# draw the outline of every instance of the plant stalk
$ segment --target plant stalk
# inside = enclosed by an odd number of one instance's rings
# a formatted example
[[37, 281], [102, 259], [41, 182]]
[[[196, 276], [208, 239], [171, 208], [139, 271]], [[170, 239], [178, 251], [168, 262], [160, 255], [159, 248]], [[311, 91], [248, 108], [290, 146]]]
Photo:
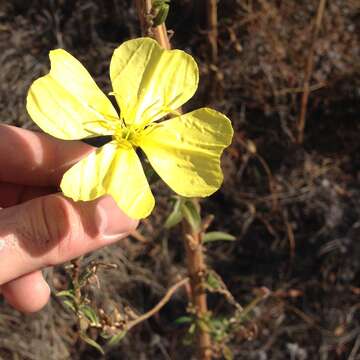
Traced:
[[[187, 264], [190, 280], [191, 301], [195, 309], [196, 315], [199, 321], [205, 320], [208, 315], [207, 297], [204, 277], [206, 273], [206, 267], [202, 244], [202, 233], [194, 231], [188, 222], [184, 218], [183, 223], [183, 231], [185, 248], [186, 252]], [[198, 358], [202, 360], [209, 360], [212, 358], [211, 343], [210, 335], [208, 330], [202, 326], [197, 326], [197, 344]]]
[[208, 29], [208, 37], [211, 49], [211, 60], [213, 64], [216, 64], [218, 59], [218, 30], [217, 7], [217, 0], [206, 0], [206, 4]]
[[209, 69], [210, 71], [208, 81], [209, 92], [208, 96], [207, 101], [212, 101], [221, 96], [221, 90], [222, 88], [220, 80], [221, 76], [220, 71], [218, 67], [218, 15], [217, 0], [205, 0], [204, 4], [206, 13], [206, 29], [209, 46], [209, 62], [210, 66]]
[[[206, 268], [201, 240], [202, 235], [201, 231], [197, 232], [193, 230], [188, 222], [184, 218], [183, 223], [184, 244], [186, 252], [188, 273], [190, 277], [191, 301], [195, 308], [197, 318], [199, 322], [204, 321], [208, 315], [207, 298], [204, 281], [204, 276]], [[151, 15], [152, 0], [135, 0], [143, 35], [153, 37], [164, 49], [171, 50], [171, 45], [167, 33], [165, 23], [152, 28], [151, 18], [148, 17]], [[212, 356], [211, 347], [211, 340], [209, 332], [202, 326], [197, 326], [197, 348], [199, 360], [211, 360]], [[217, 56], [217, 45], [215, 55]], [[177, 110], [181, 113], [181, 109]]]
[[136, 6], [142, 32], [143, 36], [153, 37], [163, 48], [168, 50], [172, 48], [168, 37], [165, 23], [159, 25], [155, 27], [152, 27], [151, 18], [152, 0], [135, 0], [135, 4]]

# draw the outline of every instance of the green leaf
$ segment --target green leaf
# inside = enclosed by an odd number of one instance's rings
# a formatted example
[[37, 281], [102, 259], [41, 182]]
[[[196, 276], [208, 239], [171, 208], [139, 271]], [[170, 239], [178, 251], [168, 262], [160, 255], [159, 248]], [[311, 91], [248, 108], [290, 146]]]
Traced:
[[191, 200], [187, 200], [185, 201], [184, 201], [181, 207], [182, 213], [194, 232], [196, 232], [200, 230], [201, 226], [201, 218], [199, 210], [195, 205], [193, 201]]
[[85, 333], [81, 332], [80, 334], [80, 338], [84, 341], [91, 346], [95, 348], [103, 355], [105, 354], [104, 350], [102, 348], [97, 342], [86, 335]]
[[56, 294], [57, 297], [68, 297], [74, 300], [76, 299], [75, 294], [74, 296], [74, 291], [72, 290], [63, 290], [65, 291], [61, 291], [57, 293]]
[[209, 287], [211, 287], [213, 289], [217, 289], [221, 288], [221, 285], [218, 280], [213, 274], [209, 273], [206, 279], [206, 281]]
[[94, 309], [87, 305], [82, 305], [80, 308], [80, 310], [89, 321], [92, 326], [96, 326], [100, 325], [98, 317]]
[[72, 310], [72, 311], [76, 313], [76, 308], [73, 302], [72, 302], [68, 300], [64, 300], [63, 303], [66, 306]]
[[153, 21], [154, 21], [154, 25], [156, 26], [160, 25], [165, 22], [166, 18], [167, 18], [168, 14], [170, 8], [168, 4], [164, 4], [162, 7], [157, 10], [157, 13]]
[[210, 319], [209, 324], [209, 325], [211, 329], [211, 335], [215, 342], [219, 343], [222, 342], [227, 335], [227, 331], [229, 327], [229, 320], [226, 318], [216, 318], [214, 317]]
[[174, 204], [173, 210], [172, 211], [165, 222], [164, 227], [167, 229], [169, 229], [180, 223], [183, 217], [183, 214], [181, 210], [182, 199], [181, 198], [177, 198]]
[[127, 333], [126, 331], [122, 331], [115, 335], [108, 341], [107, 345], [111, 347], [112, 346], [116, 345], [117, 344], [124, 338]]
[[83, 271], [79, 277], [79, 287], [81, 288], [85, 286], [87, 282], [94, 274], [94, 272], [87, 268], [86, 268], [84, 272]]
[[160, 25], [165, 22], [166, 19], [170, 8], [169, 1], [170, 0], [155, 0], [152, 5], [155, 14], [153, 20], [154, 26], [156, 26]]
[[191, 323], [195, 320], [191, 317], [187, 316], [184, 316], [180, 317], [173, 322], [178, 325]]
[[203, 235], [203, 243], [207, 243], [217, 241], [235, 241], [236, 239], [236, 237], [230, 234], [224, 232], [218, 231], [212, 231], [214, 232], [209, 232]]
[[190, 327], [188, 331], [189, 334], [191, 335], [195, 334], [196, 329], [196, 325], [194, 322]]

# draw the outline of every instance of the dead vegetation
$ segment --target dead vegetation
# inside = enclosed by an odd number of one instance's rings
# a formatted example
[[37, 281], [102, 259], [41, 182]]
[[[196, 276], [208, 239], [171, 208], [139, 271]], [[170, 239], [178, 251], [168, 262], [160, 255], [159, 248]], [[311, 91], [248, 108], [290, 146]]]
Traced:
[[[204, 211], [215, 216], [212, 226], [235, 235], [237, 241], [209, 244], [206, 249], [207, 263], [220, 275], [236, 300], [249, 310], [239, 326], [232, 329], [226, 340], [236, 359], [356, 359], [360, 350], [359, 284], [360, 188], [359, 102], [360, 86], [359, 4], [353, 0], [327, 1], [316, 38], [312, 36], [319, 2], [314, 0], [280, 2], [275, 0], [223, 1], [219, 3], [216, 57], [209, 46], [203, 6], [208, 2], [172, 1], [167, 24], [175, 32], [171, 40], [174, 46], [190, 52], [198, 59], [202, 75], [198, 95], [187, 105], [192, 108], [209, 104], [228, 114], [233, 121], [236, 133], [233, 143], [223, 160], [225, 183], [218, 193], [203, 202]], [[2, 121], [20, 126], [33, 127], [24, 109], [26, 91], [33, 80], [48, 71], [48, 50], [64, 46], [85, 64], [103, 89], [109, 90], [108, 65], [114, 47], [124, 40], [141, 34], [133, 1], [38, 0], [31, 2], [6, 0], [0, 3], [0, 112]], [[159, 183], [154, 186], [158, 201], [156, 212], [140, 226], [138, 236], [85, 258], [84, 267], [92, 261], [114, 264], [116, 268], [100, 269], [97, 275], [101, 290], [96, 280], [86, 288], [86, 296], [114, 319], [128, 307], [136, 314], [147, 312], [164, 296], [168, 288], [178, 280], [178, 275], [186, 276], [185, 259], [180, 232], [176, 229], [169, 231], [162, 228], [169, 206], [168, 202], [169, 190]], [[77, 337], [76, 319], [56, 296], [44, 311], [25, 318], [2, 303], [0, 312], [0, 359], [97, 359], [100, 355]], [[173, 321], [187, 313], [187, 293], [179, 289], [158, 315], [134, 329], [114, 348], [108, 351], [107, 358], [138, 359], [184, 359], [193, 353], [185, 325], [176, 325]], [[307, 105], [304, 144], [295, 143], [310, 49], [314, 49], [313, 67], [309, 76], [309, 101]], [[209, 306], [219, 318], [233, 315], [229, 303], [220, 294], [209, 294]], [[48, 277], [55, 291], [65, 290], [68, 280], [64, 267], [48, 271]], [[271, 290], [266, 299], [262, 298], [263, 287]]]

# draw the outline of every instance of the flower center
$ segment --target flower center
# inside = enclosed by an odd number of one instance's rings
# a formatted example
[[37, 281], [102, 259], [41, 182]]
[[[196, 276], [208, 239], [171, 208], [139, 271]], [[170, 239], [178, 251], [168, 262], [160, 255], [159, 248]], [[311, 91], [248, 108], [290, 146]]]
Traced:
[[118, 126], [114, 129], [113, 138], [117, 143], [119, 146], [126, 147], [130, 147], [134, 146], [135, 147], [137, 146], [136, 141], [137, 137], [137, 133], [136, 130], [131, 128], [124, 125], [122, 126]]
[[112, 139], [116, 142], [118, 146], [126, 148], [136, 148], [140, 146], [141, 139], [147, 134], [154, 128], [154, 124], [146, 124], [144, 123], [140, 125], [130, 124], [127, 125], [123, 119], [112, 117], [108, 115], [104, 115], [104, 119], [100, 119], [96, 121], [111, 132]]

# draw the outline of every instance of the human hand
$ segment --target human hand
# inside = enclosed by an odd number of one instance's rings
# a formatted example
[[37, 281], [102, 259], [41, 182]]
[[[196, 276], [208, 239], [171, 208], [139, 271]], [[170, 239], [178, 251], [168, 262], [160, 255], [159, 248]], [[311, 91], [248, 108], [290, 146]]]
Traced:
[[62, 175], [68, 168], [94, 149], [85, 143], [75, 141], [71, 142], [55, 139], [43, 134], [5, 125], [0, 125], [0, 209], [0, 271], [0, 291], [9, 303], [20, 311], [33, 312], [42, 308], [49, 300], [50, 290], [40, 271], [43, 267], [59, 264], [114, 242], [124, 237], [137, 226], [138, 222], [127, 217], [117, 206], [111, 197], [107, 196], [88, 202], [74, 202], [57, 192]]

